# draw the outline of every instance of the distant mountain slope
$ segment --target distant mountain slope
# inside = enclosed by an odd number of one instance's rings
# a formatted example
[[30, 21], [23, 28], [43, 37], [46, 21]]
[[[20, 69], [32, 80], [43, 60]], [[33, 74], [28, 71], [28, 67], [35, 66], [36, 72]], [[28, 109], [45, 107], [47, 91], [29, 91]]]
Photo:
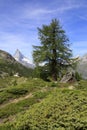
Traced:
[[5, 61], [11, 62], [11, 63], [16, 61], [9, 53], [2, 50], [0, 50], [0, 60], [7, 60]]
[[27, 77], [32, 73], [32, 69], [27, 68], [22, 65], [15, 60], [10, 54], [2, 50], [0, 50], [0, 76], [2, 77], [16, 74], [17, 73], [22, 76], [26, 76]]
[[77, 65], [77, 71], [81, 74], [84, 79], [87, 79], [87, 54], [86, 54], [82, 57], [81, 57]]
[[26, 67], [30, 68], [34, 68], [34, 66], [28, 58], [26, 57], [17, 49], [14, 55], [15, 60], [17, 61]]

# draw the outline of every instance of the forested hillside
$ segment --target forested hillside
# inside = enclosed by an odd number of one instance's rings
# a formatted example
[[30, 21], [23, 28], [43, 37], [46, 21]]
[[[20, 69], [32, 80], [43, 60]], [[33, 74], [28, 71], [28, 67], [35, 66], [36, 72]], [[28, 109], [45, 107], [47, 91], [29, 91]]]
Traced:
[[27, 68], [22, 65], [15, 60], [10, 54], [4, 51], [0, 50], [0, 75], [1, 77], [12, 76], [16, 74], [17, 73], [21, 76], [29, 77], [32, 73], [33, 70], [31, 68]]

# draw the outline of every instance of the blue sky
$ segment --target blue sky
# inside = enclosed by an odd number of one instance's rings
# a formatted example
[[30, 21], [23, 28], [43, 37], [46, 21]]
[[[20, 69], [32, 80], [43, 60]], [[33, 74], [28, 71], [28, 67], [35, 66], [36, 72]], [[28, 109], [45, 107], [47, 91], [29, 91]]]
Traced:
[[73, 50], [73, 54], [74, 56], [81, 55], [81, 56], [85, 53], [87, 53], [87, 0], [0, 0], [0, 49], [4, 50], [12, 54], [12, 56], [15, 52], [17, 48], [18, 49], [26, 56], [30, 59], [32, 59], [32, 49], [33, 51], [32, 45], [37, 45], [41, 42], [38, 39], [38, 34], [37, 27], [41, 27], [44, 24], [49, 24], [53, 18], [57, 18], [65, 31], [70, 41], [71, 44], [72, 42], [71, 49]]

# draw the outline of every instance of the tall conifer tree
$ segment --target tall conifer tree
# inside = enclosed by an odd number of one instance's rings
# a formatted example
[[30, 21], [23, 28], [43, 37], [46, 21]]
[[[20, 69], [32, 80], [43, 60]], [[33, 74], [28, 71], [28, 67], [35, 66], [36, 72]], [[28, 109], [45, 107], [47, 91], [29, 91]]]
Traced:
[[33, 46], [34, 50], [33, 51], [33, 56], [34, 62], [38, 65], [39, 63], [43, 63], [47, 65], [48, 65], [49, 70], [53, 80], [56, 81], [57, 79], [58, 74], [61, 70], [61, 69], [64, 64], [68, 64], [70, 60], [70, 58], [72, 55], [72, 51], [70, 49], [69, 39], [67, 37], [65, 33], [65, 32], [60, 25], [59, 21], [57, 19], [53, 19], [50, 24], [51, 25], [43, 25], [42, 28], [38, 28], [38, 33], [40, 41], [41, 46]]

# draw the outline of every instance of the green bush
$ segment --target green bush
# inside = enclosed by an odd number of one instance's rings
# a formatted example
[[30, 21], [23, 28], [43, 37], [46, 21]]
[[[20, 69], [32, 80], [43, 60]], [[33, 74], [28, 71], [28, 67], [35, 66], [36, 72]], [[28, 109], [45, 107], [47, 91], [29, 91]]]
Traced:
[[57, 83], [53, 82], [51, 82], [50, 85], [50, 87], [57, 87]]
[[34, 93], [34, 97], [38, 99], [42, 99], [46, 97], [49, 93], [49, 91], [43, 92], [39, 91]]
[[27, 93], [29, 91], [27, 89], [23, 88], [15, 88], [11, 89], [8, 89], [7, 92], [13, 94], [18, 95], [22, 95]]
[[86, 80], [82, 80], [78, 82], [77, 89], [78, 89], [85, 90], [83, 89], [87, 90], [87, 81]]
[[75, 72], [75, 79], [78, 81], [82, 80], [82, 78], [81, 74], [80, 74], [77, 72]]

